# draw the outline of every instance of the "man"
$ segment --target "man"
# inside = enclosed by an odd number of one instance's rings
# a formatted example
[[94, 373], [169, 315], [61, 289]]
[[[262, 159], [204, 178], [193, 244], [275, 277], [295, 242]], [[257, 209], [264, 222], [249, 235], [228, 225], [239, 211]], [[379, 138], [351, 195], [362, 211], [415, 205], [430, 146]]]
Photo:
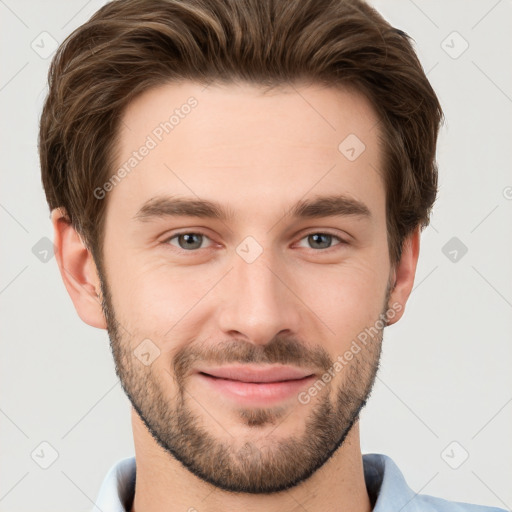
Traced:
[[443, 112], [406, 35], [390, 26], [377, 12], [361, 1], [193, 0], [117, 0], [104, 6], [62, 44], [50, 68], [50, 90], [42, 113], [39, 145], [43, 179], [55, 231], [56, 256], [64, 283], [83, 322], [108, 331], [118, 376], [131, 403], [136, 457], [119, 461], [105, 478], [94, 510], [122, 512], [336, 510], [387, 512], [393, 510], [487, 511], [499, 510], [414, 494], [391, 458], [376, 454], [361, 455], [358, 417], [368, 398], [378, 369], [384, 327], [400, 320], [413, 285], [422, 230], [428, 223], [437, 188], [436, 143]]

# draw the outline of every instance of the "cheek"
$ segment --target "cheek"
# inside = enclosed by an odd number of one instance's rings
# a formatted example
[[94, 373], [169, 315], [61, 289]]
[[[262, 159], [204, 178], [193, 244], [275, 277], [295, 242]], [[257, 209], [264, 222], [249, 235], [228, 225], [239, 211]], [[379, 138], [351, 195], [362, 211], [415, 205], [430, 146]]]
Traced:
[[[113, 303], [117, 318], [134, 338], [159, 340], [162, 351], [175, 350], [181, 342], [197, 337], [203, 325], [215, 317], [216, 304], [211, 302], [215, 294], [207, 295], [230, 266], [225, 263], [172, 267], [162, 257], [149, 262], [141, 255], [133, 254], [130, 258], [126, 257], [117, 259], [118, 264], [109, 266], [109, 282], [113, 296]], [[374, 322], [381, 311], [387, 279], [386, 259], [378, 255], [383, 253], [371, 247], [352, 255], [336, 264], [317, 264], [302, 262], [282, 269], [284, 279], [311, 312], [303, 325], [311, 337], [318, 337], [321, 332], [327, 344], [329, 338], [337, 350], [341, 344], [348, 344], [363, 329]]]
[[162, 350], [176, 349], [179, 341], [195, 334], [190, 329], [195, 325], [196, 335], [200, 325], [198, 316], [208, 302], [203, 300], [218, 280], [220, 270], [212, 267], [170, 267], [168, 263], [156, 262], [149, 263], [134, 258], [130, 261], [125, 261], [113, 269], [112, 276], [113, 302], [117, 318], [134, 337], [157, 340]]
[[[357, 335], [367, 327], [373, 325], [382, 311], [387, 281], [387, 276], [377, 263], [372, 263], [361, 260], [356, 263], [327, 268], [312, 269], [299, 286], [301, 296], [305, 297], [304, 301], [316, 314], [330, 329], [320, 328], [331, 340], [332, 351], [338, 353], [343, 347], [348, 346]], [[315, 329], [321, 327], [316, 324]]]

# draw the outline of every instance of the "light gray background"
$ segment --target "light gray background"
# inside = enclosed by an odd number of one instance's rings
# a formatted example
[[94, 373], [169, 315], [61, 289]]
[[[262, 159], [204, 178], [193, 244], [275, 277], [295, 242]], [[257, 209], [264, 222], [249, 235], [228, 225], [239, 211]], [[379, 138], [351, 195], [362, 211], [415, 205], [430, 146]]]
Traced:
[[[424, 231], [415, 286], [402, 321], [385, 330], [382, 369], [361, 420], [363, 452], [386, 453], [395, 459], [414, 491], [457, 500], [511, 508], [512, 504], [512, 343], [512, 239], [511, 235], [512, 199], [511, 149], [512, 145], [512, 4], [510, 0], [461, 1], [377, 0], [371, 3], [393, 24], [416, 39], [418, 54], [445, 111], [447, 121], [439, 140], [440, 189], [431, 226]], [[38, 121], [46, 91], [46, 75], [51, 57], [43, 58], [31, 47], [49, 34], [59, 42], [85, 21], [105, 2], [95, 1], [30, 1], [0, 0], [2, 62], [0, 88], [2, 142], [0, 212], [2, 229], [0, 291], [1, 318], [0, 473], [0, 511], [89, 511], [105, 473], [118, 459], [134, 454], [128, 402], [115, 375], [106, 332], [82, 324], [64, 287], [54, 257], [44, 264], [32, 251], [43, 237], [54, 237], [41, 184], [37, 148]], [[469, 249], [453, 263], [442, 249], [455, 236]], [[46, 470], [35, 463], [51, 462], [51, 449], [39, 446], [45, 440], [58, 452], [58, 459]], [[470, 456], [457, 470], [450, 467], [461, 462], [466, 450]], [[470, 47], [458, 56], [466, 40]]]

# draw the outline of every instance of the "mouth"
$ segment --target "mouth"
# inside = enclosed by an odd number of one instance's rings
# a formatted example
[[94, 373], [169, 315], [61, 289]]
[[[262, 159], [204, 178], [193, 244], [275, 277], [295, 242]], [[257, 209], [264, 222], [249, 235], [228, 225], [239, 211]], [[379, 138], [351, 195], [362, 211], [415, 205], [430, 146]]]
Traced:
[[275, 367], [257, 367], [245, 365], [237, 366], [198, 369], [195, 374], [212, 390], [230, 398], [245, 403], [252, 402], [260, 405], [291, 398], [295, 395], [304, 387], [311, 383], [315, 378], [315, 373], [300, 368], [283, 366]]
[[290, 382], [310, 380], [308, 379], [314, 375], [310, 375], [297, 379], [272, 380], [267, 381], [263, 380], [260, 381], [258, 380], [232, 379], [221, 377], [216, 376], [202, 372], [198, 372], [199, 374], [213, 379], [220, 380], [250, 384], [276, 384]]
[[251, 383], [261, 383], [282, 382], [294, 380], [300, 380], [314, 375], [314, 372], [305, 370], [297, 367], [283, 366], [275, 366], [271, 367], [259, 366], [241, 365], [239, 366], [226, 366], [214, 368], [201, 368], [196, 371], [201, 374], [212, 377], [228, 380]]

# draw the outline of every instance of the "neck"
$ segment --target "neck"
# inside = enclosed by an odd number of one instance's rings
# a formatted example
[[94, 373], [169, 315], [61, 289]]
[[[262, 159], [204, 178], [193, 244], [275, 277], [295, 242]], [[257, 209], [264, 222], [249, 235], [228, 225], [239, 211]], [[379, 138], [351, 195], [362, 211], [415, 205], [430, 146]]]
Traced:
[[136, 458], [136, 484], [134, 502], [130, 512], [176, 512], [190, 511], [211, 512], [243, 510], [249, 512], [279, 512], [286, 511], [331, 512], [349, 509], [353, 512], [371, 512], [371, 504], [366, 490], [359, 437], [359, 423], [355, 423], [342, 445], [325, 464], [308, 479], [294, 487], [280, 492], [269, 494], [238, 494], [219, 489], [195, 476], [156, 443], [135, 411], [132, 408], [132, 421]]

